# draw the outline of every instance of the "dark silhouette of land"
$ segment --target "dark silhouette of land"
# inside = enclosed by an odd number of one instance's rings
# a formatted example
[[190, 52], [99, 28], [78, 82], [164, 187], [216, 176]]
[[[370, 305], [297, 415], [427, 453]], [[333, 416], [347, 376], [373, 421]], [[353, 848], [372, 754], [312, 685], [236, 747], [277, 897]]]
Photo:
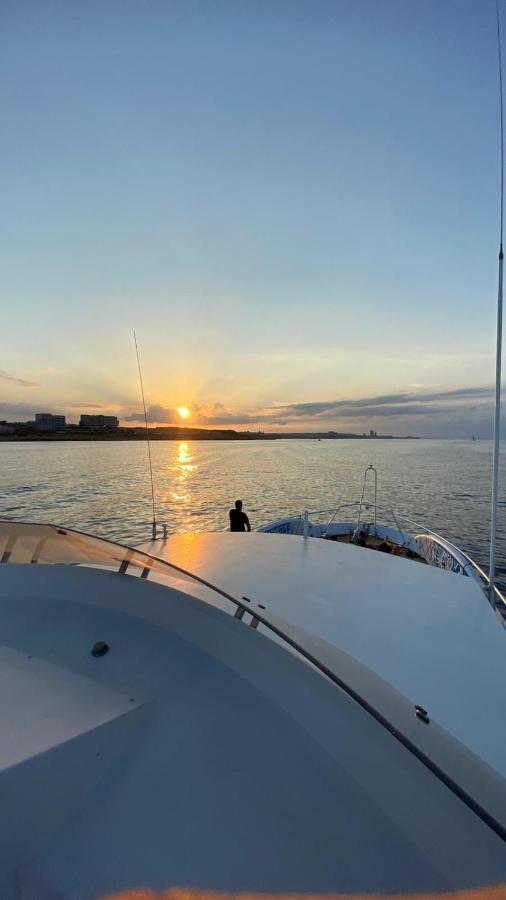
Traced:
[[[266, 432], [238, 431], [231, 429], [204, 429], [174, 426], [163, 427], [150, 427], [148, 431], [150, 440], [182, 440], [229, 441], [242, 440], [279, 440], [294, 439], [317, 440], [353, 439], [376, 440], [394, 440], [417, 439], [414, 435], [402, 437], [372, 433], [362, 434], [335, 432]], [[3, 433], [0, 428], [0, 441], [133, 441], [146, 439], [146, 427], [122, 427], [115, 429], [92, 429], [88, 430], [74, 426], [68, 426], [64, 431], [50, 432], [42, 432], [14, 426], [12, 432], [9, 425], [9, 431]]]

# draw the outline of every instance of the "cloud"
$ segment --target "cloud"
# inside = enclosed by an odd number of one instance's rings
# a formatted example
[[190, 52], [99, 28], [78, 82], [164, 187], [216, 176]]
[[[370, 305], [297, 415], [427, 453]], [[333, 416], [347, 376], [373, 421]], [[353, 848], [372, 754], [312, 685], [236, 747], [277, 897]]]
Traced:
[[17, 385], [23, 387], [31, 388], [32, 387], [38, 387], [38, 385], [34, 382], [14, 376], [4, 370], [0, 370], [0, 380], [6, 381]]
[[4, 401], [0, 401], [0, 417], [5, 415], [11, 417], [16, 417], [21, 420], [22, 420], [28, 417], [34, 418], [34, 409], [32, 405], [25, 403], [13, 403]]
[[72, 419], [77, 418], [77, 414], [72, 410], [91, 409], [93, 410], [102, 408], [98, 404], [72, 403], [62, 403], [49, 400], [47, 398], [36, 402], [36, 404], [23, 402], [12, 402], [0, 400], [0, 419], [7, 416], [10, 421], [20, 421], [33, 420], [36, 412], [50, 412], [54, 414], [68, 415]]
[[[243, 424], [247, 422], [257, 422], [256, 415], [230, 414], [222, 403], [214, 402], [207, 415], [202, 406], [193, 401], [189, 406], [191, 417], [183, 422], [177, 408], [165, 407], [159, 404], [150, 404], [146, 410], [148, 423], [161, 425], [174, 424], [187, 427], [196, 426], [214, 426], [228, 424]], [[137, 411], [122, 417], [123, 421], [127, 422], [144, 423], [144, 411]]]
[[[173, 424], [186, 427], [199, 426], [219, 426], [237, 424], [255, 423], [259, 420], [256, 411], [252, 414], [243, 413], [231, 414], [222, 403], [214, 402], [207, 415], [200, 404], [192, 402], [189, 406], [191, 417], [183, 422], [177, 408], [165, 407], [159, 404], [150, 404], [147, 409], [147, 423], [160, 425]], [[123, 422], [136, 423], [144, 423], [144, 411], [137, 411], [121, 417]], [[270, 419], [270, 415], [265, 418]]]
[[[488, 386], [480, 386], [416, 390], [410, 385], [408, 390], [351, 399], [319, 400], [229, 409], [221, 401], [190, 403], [191, 417], [183, 422], [176, 408], [152, 403], [147, 410], [148, 424], [163, 425], [258, 431], [301, 432], [331, 431], [361, 433], [374, 429], [383, 434], [414, 434], [422, 436], [465, 437], [473, 433], [480, 437], [490, 437], [492, 432], [494, 389]], [[34, 418], [35, 411], [50, 411], [67, 415], [73, 420], [79, 410], [100, 409], [102, 404], [50, 402], [46, 399], [37, 401], [37, 406], [23, 402], [0, 401], [0, 419], [23, 421]], [[123, 424], [144, 424], [143, 410], [133, 411], [131, 404], [123, 415], [117, 410]]]
[[[482, 400], [491, 400], [493, 396], [493, 387], [469, 387], [442, 391], [422, 392], [405, 392], [351, 400], [341, 400], [290, 404], [279, 408], [278, 414], [285, 412], [287, 416], [321, 417], [335, 414], [358, 417], [402, 415], [413, 415], [433, 413], [439, 411], [444, 411], [441, 405], [449, 401], [460, 402]], [[434, 400], [438, 405], [430, 407]]]
[[[484, 435], [489, 429], [494, 391], [489, 385], [437, 390], [412, 390], [359, 398], [291, 403], [274, 406], [252, 407], [242, 410], [229, 411], [222, 402], [215, 401], [210, 405], [191, 404], [192, 418], [185, 422], [186, 426], [217, 428], [248, 428], [252, 430], [269, 426], [273, 429], [300, 431], [328, 430], [361, 432], [378, 426], [383, 433], [390, 433], [389, 422], [395, 431], [395, 422], [402, 433], [417, 433], [425, 428], [425, 432], [449, 436], [452, 432], [466, 434], [470, 429], [470, 422], [474, 423], [471, 430], [480, 430]], [[148, 408], [148, 422], [161, 425], [168, 424], [183, 425], [177, 409], [154, 404]], [[125, 422], [144, 422], [144, 414], [135, 412], [125, 417]]]
[[94, 410], [99, 409], [103, 409], [105, 408], [103, 404], [95, 403], [91, 403], [74, 402], [70, 403], [65, 403], [66, 408], [86, 409], [90, 409]]
[[[181, 424], [181, 417], [175, 408], [164, 407], [158, 404], [154, 404], [147, 407], [147, 419], [148, 423], [167, 424]], [[144, 423], [144, 411], [140, 412], [135, 412], [123, 417], [123, 421], [137, 423]]]

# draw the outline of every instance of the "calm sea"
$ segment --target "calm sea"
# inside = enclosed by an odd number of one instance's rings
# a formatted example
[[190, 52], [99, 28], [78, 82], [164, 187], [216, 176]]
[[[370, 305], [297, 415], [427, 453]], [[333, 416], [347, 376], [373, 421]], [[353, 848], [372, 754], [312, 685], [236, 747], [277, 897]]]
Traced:
[[[360, 495], [365, 467], [373, 462], [379, 473], [379, 502], [432, 528], [447, 537], [488, 569], [492, 444], [485, 441], [432, 441], [288, 440], [267, 442], [154, 442], [151, 446], [155, 483], [158, 522], [166, 522], [170, 532], [220, 530], [227, 529], [229, 508], [236, 498], [242, 498], [254, 529], [278, 517], [311, 509], [327, 509]], [[139, 442], [46, 442], [42, 443], [0, 443], [0, 518], [56, 523], [134, 544], [150, 538], [151, 507], [146, 443]], [[506, 581], [506, 452], [501, 465], [502, 488], [499, 521], [498, 568], [503, 585]]]

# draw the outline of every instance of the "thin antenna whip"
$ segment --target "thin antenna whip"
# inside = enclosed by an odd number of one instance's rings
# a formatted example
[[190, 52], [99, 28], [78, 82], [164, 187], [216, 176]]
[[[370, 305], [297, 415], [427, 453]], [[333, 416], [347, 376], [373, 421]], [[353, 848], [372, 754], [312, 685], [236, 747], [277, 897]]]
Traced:
[[138, 368], [139, 377], [145, 422], [146, 436], [149, 464], [151, 489], [152, 509], [153, 516], [152, 525], [152, 539], [156, 541], [157, 531], [155, 508], [154, 482], [153, 478], [152, 461], [151, 455], [148, 424], [142, 374], [138, 347], [135, 330], [133, 334], [135, 346]]
[[498, 506], [499, 483], [500, 425], [501, 403], [502, 330], [503, 300], [503, 240], [504, 196], [504, 139], [503, 84], [499, 4], [499, 0], [496, 0], [496, 14], [498, 57], [499, 89], [500, 111], [500, 238], [498, 272], [497, 334], [494, 432], [493, 463], [491, 525], [490, 546], [490, 562], [489, 566], [490, 590], [489, 599], [493, 604], [495, 593], [496, 543], [497, 510]]

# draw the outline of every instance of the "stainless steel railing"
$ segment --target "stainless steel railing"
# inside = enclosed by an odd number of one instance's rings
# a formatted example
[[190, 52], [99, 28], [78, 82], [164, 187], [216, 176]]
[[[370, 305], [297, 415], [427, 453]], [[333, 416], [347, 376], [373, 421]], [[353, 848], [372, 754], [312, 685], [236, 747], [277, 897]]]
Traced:
[[495, 796], [496, 783], [490, 786], [490, 769], [477, 763], [470, 783], [465, 773], [469, 766], [468, 757], [465, 766], [460, 765], [458, 783], [451, 774], [446, 763], [460, 753], [460, 745], [427, 717], [418, 715], [419, 708], [399, 694], [391, 695], [391, 690], [379, 678], [342, 652], [272, 616], [261, 603], [254, 604], [247, 596], [239, 599], [197, 575], [142, 551], [104, 539], [95, 538], [80, 532], [51, 525], [11, 522], [0, 522], [0, 564], [77, 565], [111, 569], [120, 577], [139, 577], [147, 580], [153, 572], [173, 578], [186, 579], [204, 586], [230, 602], [235, 608], [234, 617], [256, 631], [260, 624], [293, 653], [310, 665], [337, 687], [344, 692], [412, 754], [501, 838], [506, 841], [506, 824], [503, 813], [504, 807], [501, 797], [491, 806], [488, 798]]

